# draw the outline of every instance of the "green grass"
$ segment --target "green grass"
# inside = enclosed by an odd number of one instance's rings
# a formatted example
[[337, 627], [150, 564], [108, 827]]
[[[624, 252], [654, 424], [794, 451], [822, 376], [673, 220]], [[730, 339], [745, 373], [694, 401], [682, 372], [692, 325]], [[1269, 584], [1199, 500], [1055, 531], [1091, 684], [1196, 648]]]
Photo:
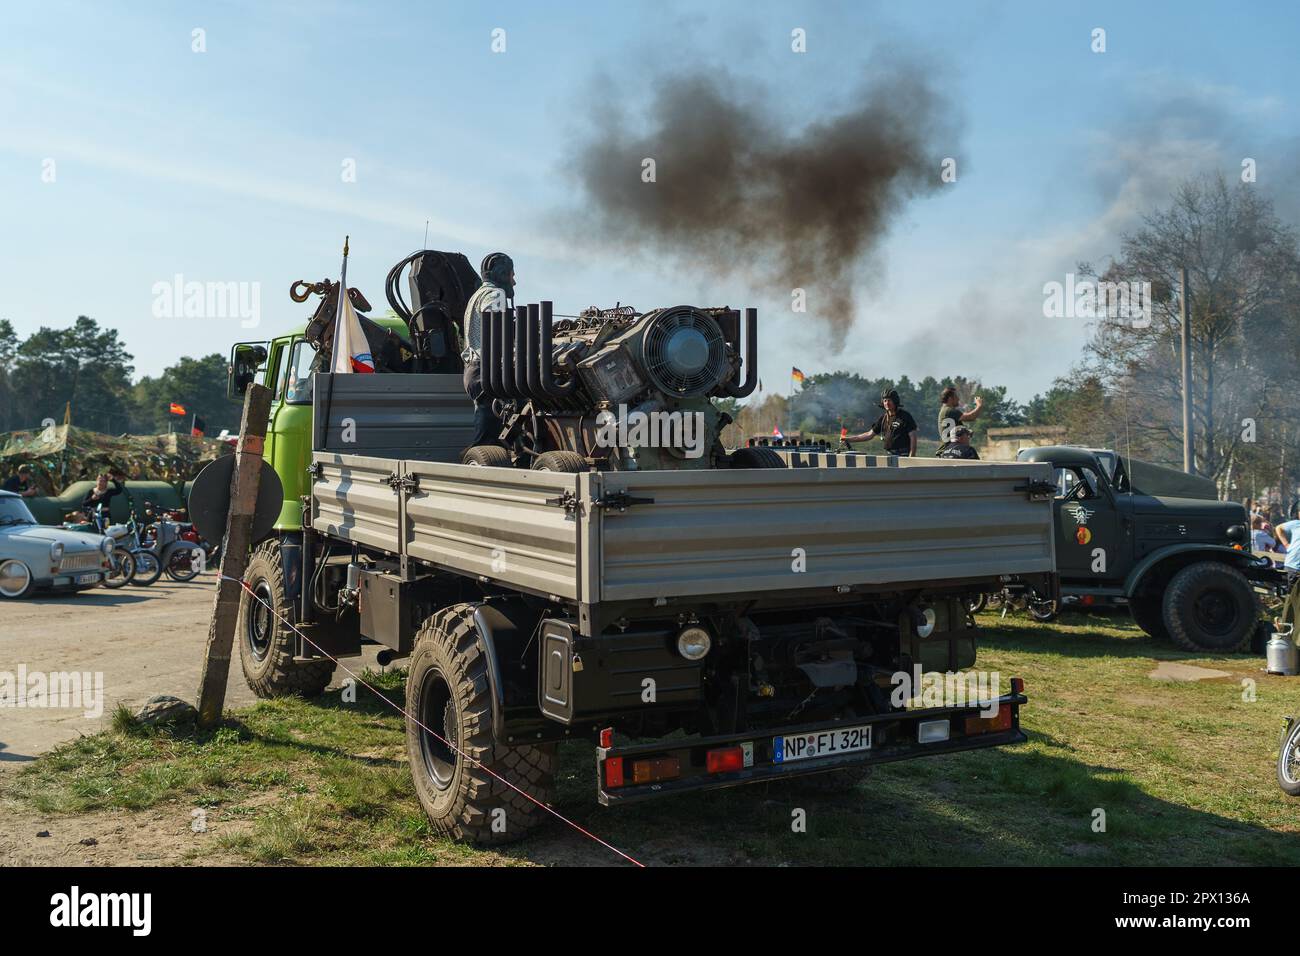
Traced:
[[[791, 786], [758, 786], [673, 798], [609, 811], [596, 805], [591, 747], [576, 743], [562, 747], [556, 807], [579, 824], [646, 862], [665, 864], [1187, 864], [1191, 865], [1300, 864], [1300, 805], [1277, 790], [1273, 766], [1282, 714], [1300, 714], [1300, 681], [1263, 675], [1259, 657], [1204, 658], [1175, 651], [1148, 638], [1120, 617], [1091, 613], [1040, 626], [1022, 616], [985, 616], [980, 668], [1025, 678], [1030, 703], [1021, 711], [1028, 744], [880, 766], [854, 793], [833, 797], [808, 794]], [[523, 844], [489, 853], [457, 846], [434, 836], [415, 799], [406, 769], [402, 718], [362, 689], [357, 704], [345, 704], [336, 691], [315, 701], [279, 700], [231, 713], [217, 731], [149, 730], [118, 714], [109, 732], [66, 744], [15, 776], [7, 793], [51, 814], [138, 810], [166, 803], [206, 807], [218, 850], [255, 863], [420, 865], [424, 864], [613, 863], [618, 858], [565, 827], [554, 823]], [[1191, 683], [1156, 682], [1148, 676], [1159, 660], [1177, 660], [1227, 671], [1229, 678]], [[402, 674], [378, 675], [389, 697], [402, 701]], [[1243, 700], [1242, 679], [1254, 680], [1256, 700]], [[796, 810], [806, 818], [806, 833], [791, 828]], [[1105, 832], [1093, 828], [1097, 810], [1105, 812]]]

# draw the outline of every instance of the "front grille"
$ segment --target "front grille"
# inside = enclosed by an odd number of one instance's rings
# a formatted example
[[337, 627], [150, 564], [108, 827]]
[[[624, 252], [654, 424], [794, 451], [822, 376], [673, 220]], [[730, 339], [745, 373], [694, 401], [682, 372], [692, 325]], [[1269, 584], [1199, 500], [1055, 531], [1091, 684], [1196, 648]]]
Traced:
[[69, 572], [95, 570], [100, 569], [103, 558], [101, 551], [78, 553], [64, 556], [59, 567], [60, 572]]

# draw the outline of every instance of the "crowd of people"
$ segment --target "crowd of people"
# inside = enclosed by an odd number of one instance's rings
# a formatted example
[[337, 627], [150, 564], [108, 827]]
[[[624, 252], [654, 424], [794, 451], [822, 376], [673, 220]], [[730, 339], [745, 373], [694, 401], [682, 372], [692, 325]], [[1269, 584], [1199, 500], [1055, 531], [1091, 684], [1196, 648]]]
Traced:
[[1289, 511], [1279, 502], [1269, 502], [1246, 497], [1242, 502], [1250, 516], [1251, 540], [1252, 550], [1256, 552], [1285, 554], [1284, 565], [1290, 577], [1300, 576], [1300, 505], [1292, 506]]

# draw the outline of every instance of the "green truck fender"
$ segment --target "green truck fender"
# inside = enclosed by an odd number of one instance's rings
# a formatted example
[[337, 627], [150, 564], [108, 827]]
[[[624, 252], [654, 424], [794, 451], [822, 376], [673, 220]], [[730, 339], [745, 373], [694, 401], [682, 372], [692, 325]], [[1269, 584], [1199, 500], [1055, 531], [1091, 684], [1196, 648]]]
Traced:
[[1225, 545], [1211, 545], [1200, 543], [1188, 543], [1166, 546], [1146, 556], [1130, 571], [1123, 584], [1123, 593], [1126, 598], [1131, 598], [1137, 591], [1148, 571], [1165, 560], [1175, 555], [1197, 552], [1245, 568], [1250, 562], [1250, 554]]

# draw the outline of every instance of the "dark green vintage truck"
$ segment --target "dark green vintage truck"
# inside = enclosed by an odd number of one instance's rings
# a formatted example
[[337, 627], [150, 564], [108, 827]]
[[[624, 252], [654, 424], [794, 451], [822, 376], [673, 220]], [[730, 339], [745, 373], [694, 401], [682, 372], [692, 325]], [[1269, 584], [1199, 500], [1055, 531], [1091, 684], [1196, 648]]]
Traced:
[[1219, 501], [1213, 481], [1104, 450], [1061, 445], [1021, 449], [1018, 460], [1053, 465], [1056, 562], [1063, 599], [1087, 604], [1126, 600], [1136, 624], [1151, 636], [1172, 641], [1191, 651], [1237, 652], [1248, 644], [1260, 618], [1257, 592], [1283, 587], [1284, 579], [1271, 562], [1251, 554], [1248, 519], [1242, 504]]

